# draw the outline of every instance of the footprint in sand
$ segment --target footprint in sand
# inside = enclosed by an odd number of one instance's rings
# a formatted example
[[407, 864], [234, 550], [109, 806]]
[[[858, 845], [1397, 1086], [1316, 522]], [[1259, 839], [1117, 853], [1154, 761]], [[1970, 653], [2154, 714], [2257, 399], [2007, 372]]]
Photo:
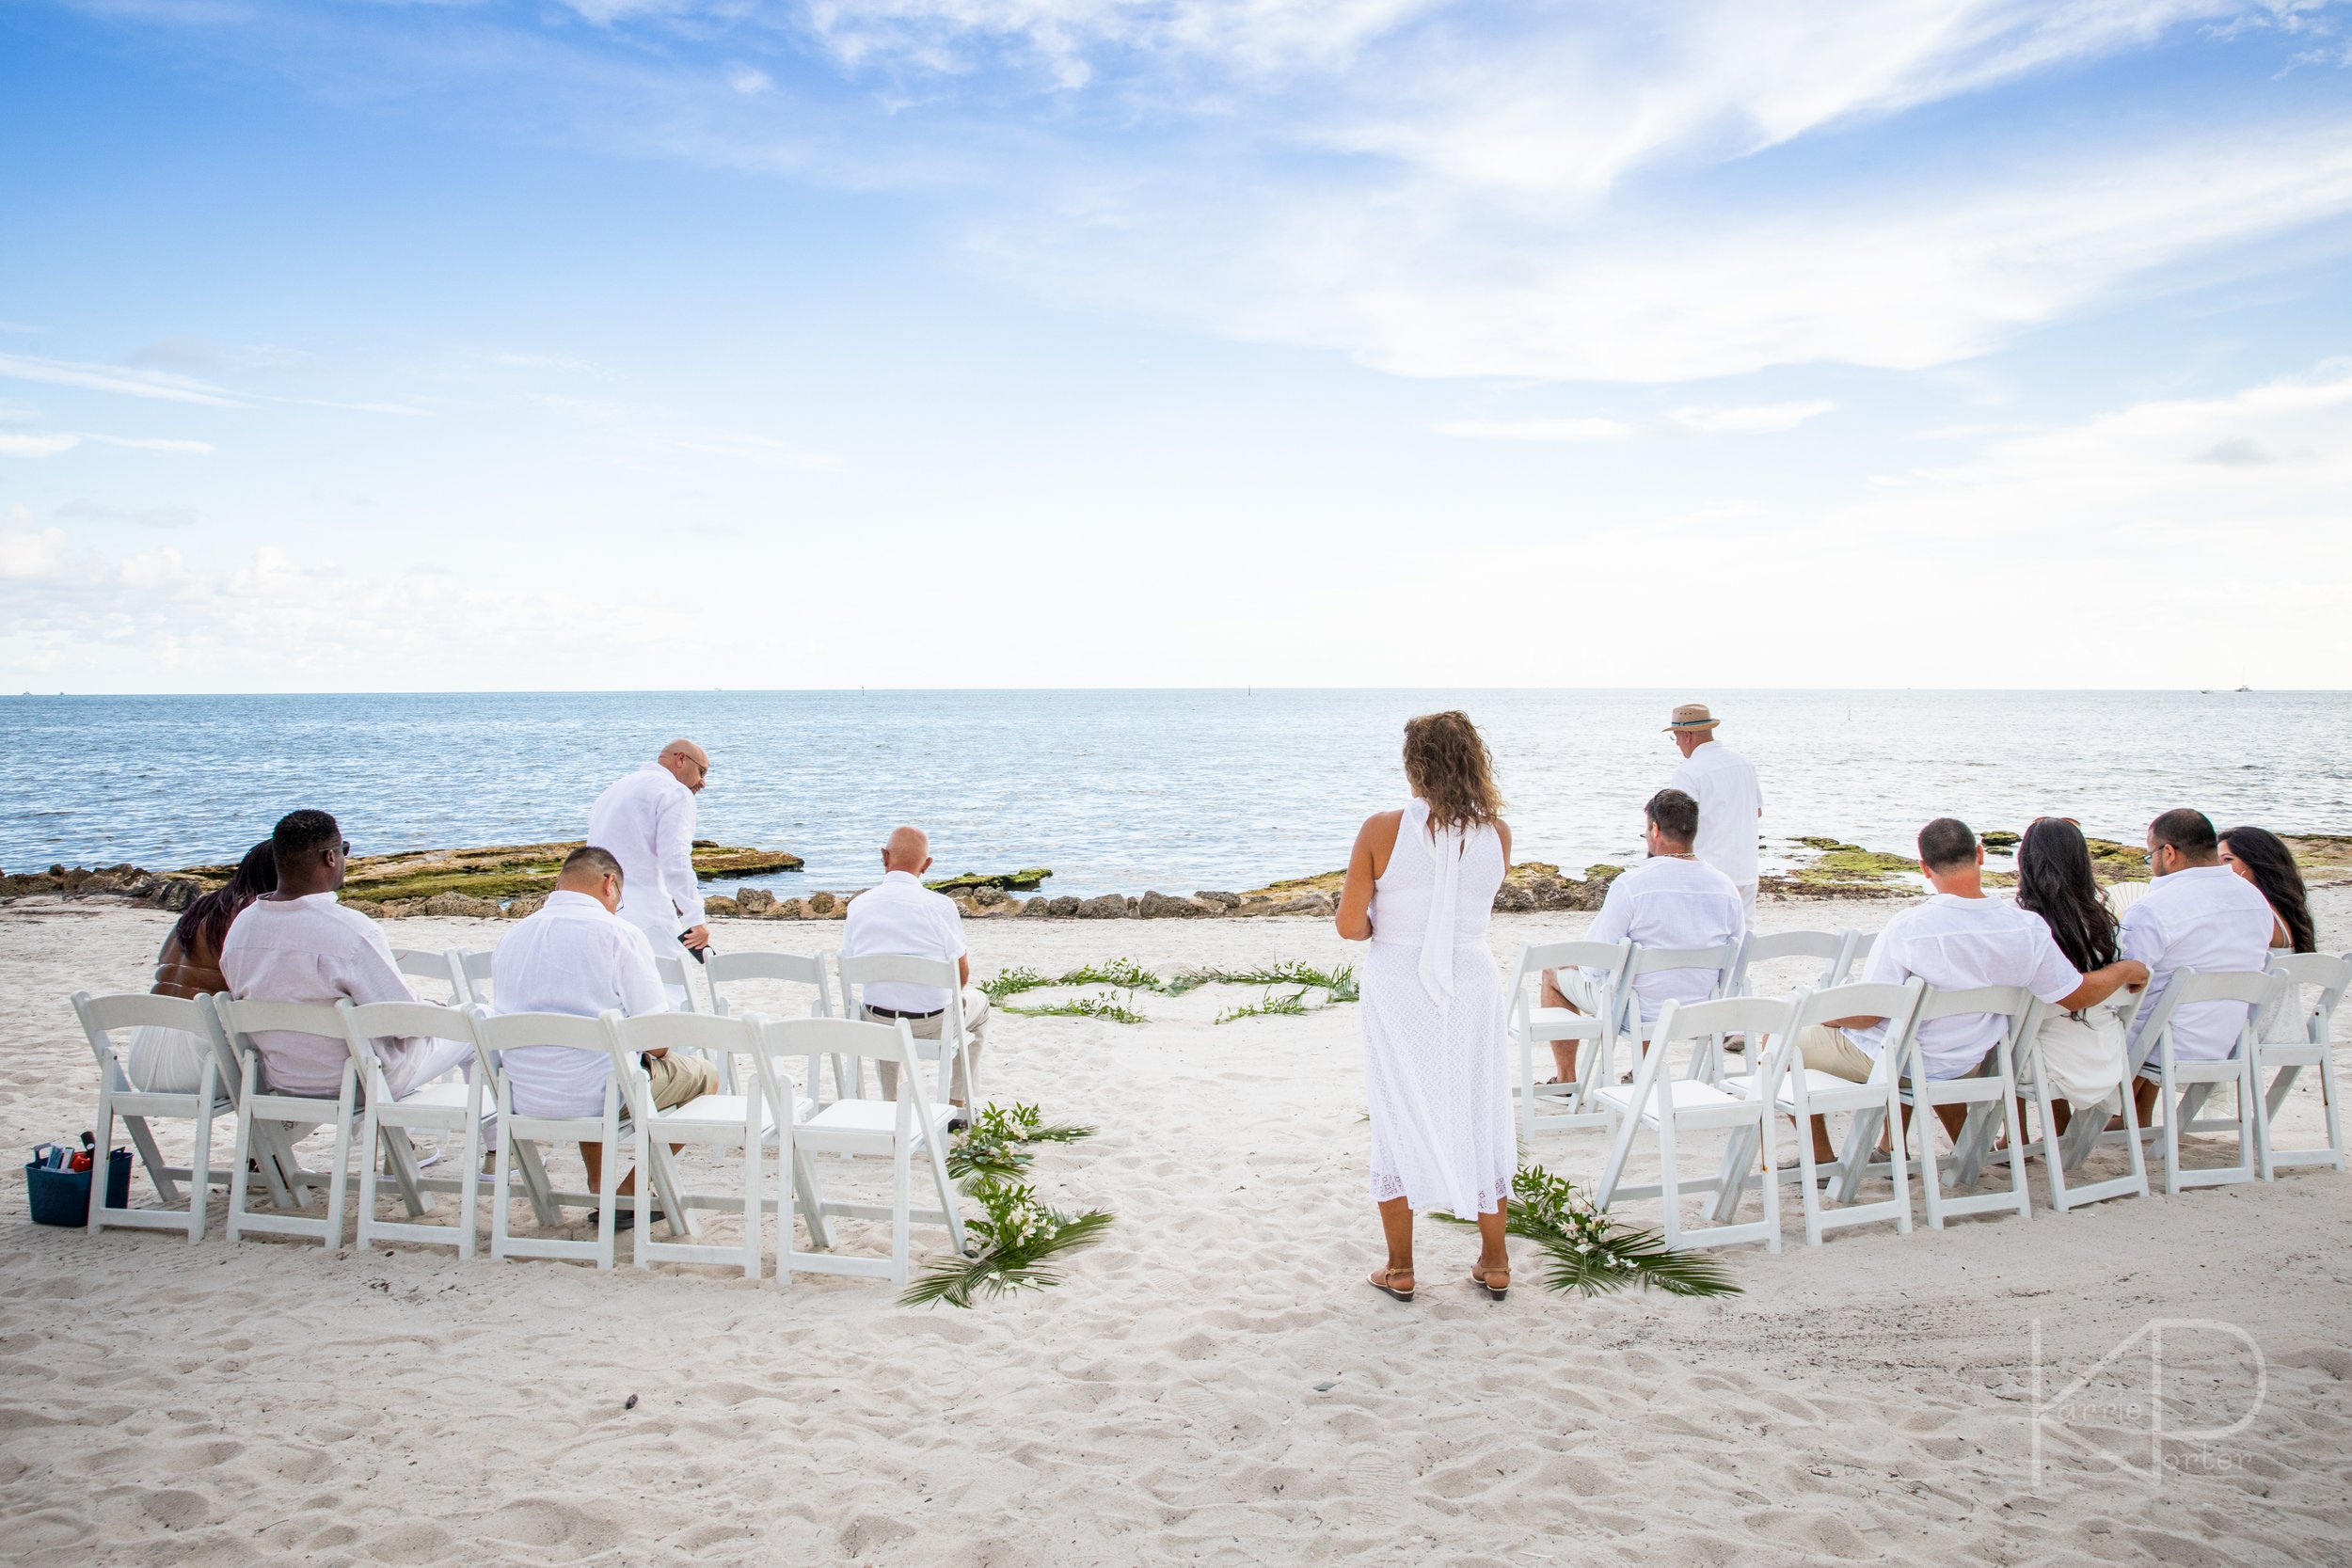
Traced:
[[1382, 1527], [1397, 1523], [1405, 1512], [1410, 1481], [1402, 1464], [1388, 1452], [1365, 1449], [1351, 1456], [1344, 1465], [1345, 1488], [1353, 1502], [1355, 1517], [1370, 1526]]

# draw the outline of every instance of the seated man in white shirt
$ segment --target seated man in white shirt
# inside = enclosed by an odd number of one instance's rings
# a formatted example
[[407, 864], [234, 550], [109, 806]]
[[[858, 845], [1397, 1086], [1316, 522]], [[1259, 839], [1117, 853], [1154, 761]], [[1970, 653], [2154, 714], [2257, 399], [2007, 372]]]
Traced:
[[[882, 851], [884, 872], [882, 881], [851, 900], [847, 911], [842, 957], [898, 954], [956, 962], [971, 1066], [976, 1071], [991, 1013], [987, 995], [969, 985], [970, 965], [959, 911], [952, 899], [925, 888], [919, 879], [932, 864], [926, 833], [904, 825], [894, 831]], [[919, 1039], [939, 1039], [948, 999], [944, 990], [898, 983], [878, 983], [864, 987], [863, 1003], [869, 1017], [908, 1020], [912, 1034]], [[969, 1092], [964, 1061], [959, 1058], [953, 1071], [951, 1101], [964, 1106]], [[882, 1065], [882, 1091], [886, 1098], [896, 1094], [896, 1069]]]
[[[272, 836], [278, 887], [247, 906], [230, 927], [220, 952], [220, 970], [235, 1000], [329, 1005], [346, 998], [359, 1005], [417, 1000], [401, 975], [388, 943], [374, 922], [337, 902], [349, 848], [333, 816], [316, 810], [297, 810], [278, 820]], [[331, 1099], [338, 1095], [351, 1048], [343, 1037], [265, 1030], [252, 1036], [266, 1093]], [[390, 1092], [400, 1098], [471, 1057], [469, 1042], [427, 1038], [382, 1038], [373, 1043]]]
[[[1746, 911], [1741, 892], [1724, 874], [1697, 860], [1692, 848], [1701, 822], [1697, 801], [1684, 791], [1668, 787], [1653, 796], [1645, 805], [1647, 860], [1613, 880], [1586, 940], [1613, 943], [1630, 939], [1638, 947], [1663, 950], [1703, 949], [1736, 944], [1744, 934]], [[1644, 1022], [1654, 1022], [1667, 1000], [1687, 1003], [1708, 999], [1719, 975], [1713, 969], [1672, 969], [1639, 975], [1631, 982]], [[1545, 971], [1542, 1005], [1596, 1016], [1607, 1011], [1606, 974], [1585, 970]], [[1575, 1079], [1578, 1041], [1552, 1041], [1559, 1083]]]
[[[1942, 991], [2021, 985], [2042, 1001], [2071, 1011], [2096, 1006], [2122, 987], [2145, 983], [2146, 967], [2125, 958], [2084, 975], [2070, 965], [2041, 915], [1987, 897], [1981, 885], [1983, 849], [1970, 827], [1952, 817], [1928, 823], [1917, 837], [1921, 869], [1934, 892], [1927, 901], [1897, 913], [1872, 945], [1863, 982], [1901, 985], [1917, 976]], [[1858, 1015], [1810, 1027], [1799, 1038], [1804, 1067], [1854, 1082], [1867, 1082], [1890, 1041], [1888, 1020]], [[1920, 1062], [1929, 1080], [1947, 1080], [1975, 1074], [1994, 1051], [2007, 1024], [2001, 1014], [1963, 1014], [1927, 1022], [1919, 1029]], [[1836, 1160], [1822, 1116], [1811, 1117], [1816, 1159]], [[1956, 1137], [1964, 1122], [1964, 1106], [1938, 1106], [1947, 1132]]]
[[[2154, 1044], [2144, 1030], [2176, 970], [2186, 968], [2201, 974], [2264, 972], [2276, 918], [2259, 890], [2220, 863], [2218, 839], [2209, 818], [2191, 808], [2167, 811], [2151, 823], [2146, 838], [2153, 881], [2147, 893], [2123, 912], [2120, 933], [2121, 952], [2143, 963], [2153, 976], [2126, 1035], [2129, 1058], [2137, 1064]], [[2237, 1003], [2208, 1002], [2179, 1008], [2172, 1024], [2175, 1059], [2193, 1061], [2224, 1060], [2233, 1052], [2248, 1008]], [[2136, 1086], [2142, 1125], [2146, 1125], [2161, 1085], [2144, 1078]]]
[[[626, 880], [618, 859], [603, 848], [584, 847], [569, 853], [546, 904], [502, 939], [493, 958], [492, 992], [501, 1014], [556, 1013], [593, 1018], [612, 1009], [631, 1017], [669, 1010], [646, 934], [619, 914]], [[610, 1058], [561, 1047], [544, 1046], [509, 1050], [501, 1056], [516, 1115], [556, 1117], [601, 1116], [611, 1069]], [[644, 1056], [656, 1109], [668, 1109], [717, 1090], [719, 1075], [707, 1058], [652, 1051]], [[601, 1191], [601, 1146], [583, 1143], [580, 1151], [591, 1191]], [[624, 1196], [633, 1191], [634, 1172], [617, 1189]]]

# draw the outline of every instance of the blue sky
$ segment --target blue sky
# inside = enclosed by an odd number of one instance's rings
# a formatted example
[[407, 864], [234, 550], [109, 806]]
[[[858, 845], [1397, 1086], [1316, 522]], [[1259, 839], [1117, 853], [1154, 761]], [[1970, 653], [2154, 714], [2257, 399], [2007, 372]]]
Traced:
[[1647, 7], [1426, 0], [0, 0], [0, 689], [160, 690], [1064, 685], [2352, 686], [2352, 8], [2304, 0], [1745, 0]]

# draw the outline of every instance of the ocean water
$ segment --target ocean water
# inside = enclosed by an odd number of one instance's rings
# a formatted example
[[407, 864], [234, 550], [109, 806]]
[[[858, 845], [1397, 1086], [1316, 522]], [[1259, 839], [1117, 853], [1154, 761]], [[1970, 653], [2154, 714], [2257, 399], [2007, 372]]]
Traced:
[[1458, 705], [1479, 721], [1493, 750], [1519, 858], [1581, 867], [1639, 855], [1642, 803], [1679, 760], [1661, 730], [1674, 703], [1703, 697], [1725, 721], [1720, 737], [1756, 762], [1763, 784], [1768, 863], [1787, 863], [1789, 837], [1810, 833], [1907, 853], [1921, 821], [1948, 813], [1986, 828], [2020, 829], [2037, 814], [2075, 816], [2092, 834], [2137, 842], [2152, 814], [2180, 804], [2286, 831], [2352, 832], [2352, 693], [1853, 691], [1224, 690], [408, 694], [200, 697], [28, 697], [0, 700], [0, 868], [129, 862], [157, 869], [233, 858], [297, 805], [332, 810], [358, 852], [576, 837], [597, 790], [681, 733], [707, 746], [714, 768], [700, 806], [700, 836], [800, 853], [806, 872], [762, 879], [781, 892], [866, 886], [884, 834], [902, 820], [929, 830], [941, 872], [1051, 866], [1051, 893], [1235, 890], [1342, 866], [1362, 816], [1403, 801], [1399, 730], [1409, 715]]

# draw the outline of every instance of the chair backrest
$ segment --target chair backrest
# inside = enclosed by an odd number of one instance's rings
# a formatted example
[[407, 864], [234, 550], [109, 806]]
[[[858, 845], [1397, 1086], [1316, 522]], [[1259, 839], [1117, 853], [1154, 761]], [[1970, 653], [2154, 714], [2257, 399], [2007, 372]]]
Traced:
[[[1848, 1018], [1878, 1018], [1887, 1021], [1883, 1039], [1897, 1046], [1908, 1037], [1928, 990], [1925, 980], [1915, 977], [1900, 985], [1883, 983], [1853, 983], [1819, 990], [1802, 987], [1796, 994], [1797, 1008], [1791, 1025], [1783, 1069], [1793, 1071], [1798, 1064], [1797, 1035], [1804, 1029]], [[1892, 1070], [1899, 1058], [1899, 1050], [1883, 1050], [1878, 1060], [1880, 1073]]]
[[335, 1005], [234, 999], [224, 992], [214, 999], [217, 1019], [238, 1051], [251, 1049], [251, 1037], [258, 1033], [283, 1032], [313, 1035], [339, 1041], [346, 1038], [342, 1020]]
[[[1700, 1045], [1692, 1053], [1692, 1076], [1701, 1076], [1701, 1065], [1717, 1057], [1722, 1036], [1744, 1034], [1756, 1061], [1771, 1065], [1785, 1056], [1799, 998], [1720, 997], [1696, 1003], [1664, 1002], [1652, 1027], [1649, 1049], [1641, 1053], [1636, 1066], [1633, 1097], [1637, 1102], [1658, 1095], [1662, 1107], [1668, 1091], [1664, 1085], [1671, 1073], [1668, 1064], [1672, 1046], [1685, 1041]], [[1762, 1098], [1769, 1104], [1773, 1085], [1770, 1078], [1762, 1086]]]
[[1710, 970], [1715, 973], [1707, 1000], [1724, 999], [1740, 949], [1737, 943], [1709, 948], [1685, 949], [1645, 948], [1634, 942], [1622, 984], [1616, 991], [1613, 1025], [1623, 1034], [1639, 1031], [1643, 999], [1633, 982], [1642, 975], [1674, 970]]
[[77, 990], [70, 999], [102, 1071], [112, 1089], [124, 1090], [135, 1087], [128, 1078], [124, 1057], [119, 1054], [110, 1032], [150, 1026], [185, 1031], [204, 1041], [210, 1050], [214, 1021], [200, 1001], [149, 993], [118, 993], [96, 997]]
[[453, 970], [465, 983], [471, 1002], [488, 1002], [492, 1000], [490, 990], [494, 964], [494, 952], [487, 950], [451, 949], [447, 955]]
[[1894, 1070], [1908, 1081], [1935, 1076], [1925, 1071], [1921, 1029], [1931, 1022], [1965, 1015], [1991, 1014], [2003, 1019], [1999, 1040], [1985, 1053], [1988, 1059], [2006, 1047], [2011, 1053], [2011, 1067], [2014, 1071], [2014, 1053], [2029, 1030], [2038, 1029], [2044, 1005], [2023, 986], [1994, 986], [1943, 990], [1931, 986], [1925, 990], [1908, 1028], [1899, 1035], [1890, 1031], [1885, 1037], [1889, 1049], [1881, 1055], [1894, 1057]]
[[911, 1107], [918, 1118], [929, 1118], [930, 1101], [917, 1065], [911, 1030], [905, 1020], [861, 1021], [831, 1018], [757, 1019], [755, 1025], [755, 1063], [762, 1088], [780, 1123], [797, 1115], [797, 1101], [783, 1067], [788, 1058], [811, 1061], [825, 1056], [868, 1060], [897, 1068], [898, 1103]]
[[1748, 932], [1742, 940], [1727, 994], [1751, 994], [1750, 970], [1752, 965], [1798, 958], [1818, 959], [1821, 965], [1811, 984], [1817, 989], [1839, 986], [1849, 972], [1857, 933], [1850, 928], [1832, 931]]
[[1512, 974], [1505, 998], [1516, 1014], [1531, 1006], [1525, 989], [1527, 982], [1540, 976], [1545, 971], [1570, 968], [1586, 969], [1603, 974], [1613, 1003], [1620, 989], [1634, 948], [1629, 942], [1612, 943], [1577, 940], [1544, 942], [1522, 942]]
[[853, 1005], [852, 988], [881, 982], [914, 984], [955, 993], [961, 987], [958, 966], [953, 960], [900, 955], [873, 954], [853, 957], [837, 956], [834, 964], [842, 983], [844, 1007]]
[[409, 1037], [470, 1040], [473, 1031], [469, 1014], [461, 1009], [430, 1003], [389, 1003], [359, 1005], [346, 999], [334, 1005], [342, 1021], [344, 1037], [372, 1096], [388, 1095], [373, 1044], [377, 1039]]
[[451, 1005], [462, 1006], [472, 999], [464, 983], [462, 975], [453, 967], [450, 952], [396, 948], [392, 950], [396, 969], [404, 977], [413, 980], [424, 980], [448, 991], [452, 999]]
[[[2284, 955], [2273, 960], [2268, 971], [2283, 989], [2281, 1006], [2298, 1018], [2302, 1036], [2308, 1042], [2325, 1044], [2331, 1037], [2333, 1017], [2346, 990], [2352, 987], [2352, 954], [2339, 956], [2313, 953]], [[2315, 993], [2308, 1003], [2302, 997], [2306, 988]]]
[[714, 1012], [726, 1017], [731, 1010], [723, 987], [755, 982], [769, 982], [814, 987], [816, 993], [810, 1004], [810, 1016], [822, 1018], [833, 1016], [832, 987], [822, 956], [765, 952], [732, 952], [711, 956], [706, 967]]
[[723, 1054], [748, 1053], [753, 1048], [752, 1023], [759, 1015], [752, 1014], [723, 1017], [707, 1013], [658, 1012], [628, 1017], [612, 1010], [603, 1016], [616, 1049], [631, 1055], [656, 1050], [687, 1050], [702, 1053], [716, 1059]]
[[610, 1043], [607, 1030], [600, 1018], [551, 1013], [491, 1014], [478, 1005], [469, 1011], [478, 1046], [494, 1058], [501, 1052], [532, 1047], [553, 1047], [609, 1054]]
[[688, 961], [683, 956], [655, 952], [654, 961], [658, 975], [665, 986], [675, 988], [683, 992], [685, 1000], [684, 1012], [699, 1013], [701, 1009], [688, 977]]
[[1878, 932], [1863, 932], [1857, 930], [1854, 935], [1854, 942], [1849, 957], [1850, 973], [1863, 967], [1878, 938]]

